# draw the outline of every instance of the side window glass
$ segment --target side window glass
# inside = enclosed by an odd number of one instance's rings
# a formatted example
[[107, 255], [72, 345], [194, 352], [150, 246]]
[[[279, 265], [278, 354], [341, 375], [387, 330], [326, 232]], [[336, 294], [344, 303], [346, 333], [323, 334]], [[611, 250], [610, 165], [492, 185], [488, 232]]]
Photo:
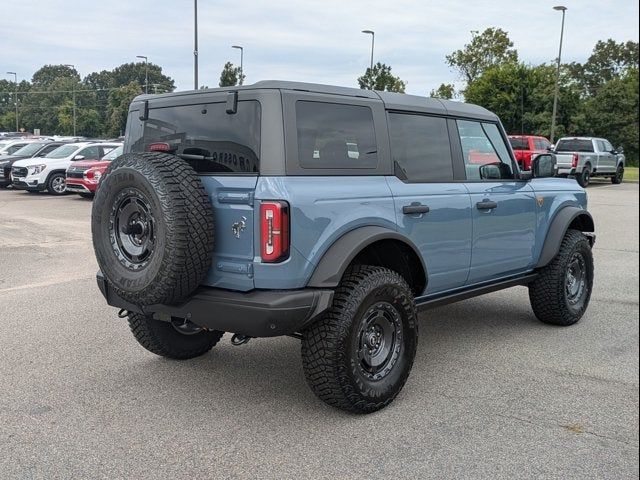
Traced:
[[81, 155], [85, 157], [84, 158], [88, 160], [93, 159], [98, 159], [99, 157], [99, 150], [98, 146], [92, 146], [81, 150], [77, 155]]
[[100, 158], [107, 154], [116, 148], [117, 147], [111, 146], [102, 146], [104, 147], [100, 147], [101, 152], [100, 154]]
[[301, 168], [318, 169], [337, 169], [374, 168], [378, 165], [377, 150], [372, 112], [369, 107], [352, 105], [305, 101], [296, 101], [296, 121], [299, 163]]
[[38, 155], [38, 157], [43, 157], [54, 150], [58, 148], [61, 145], [47, 145]]
[[614, 150], [614, 148], [610, 142], [608, 141], [604, 141], [605, 150], [608, 152], [610, 152]]
[[453, 181], [453, 169], [451, 149], [446, 119], [419, 115], [389, 113], [389, 130], [391, 145], [392, 158], [401, 168], [409, 182], [440, 182]]
[[507, 148], [501, 135], [495, 124], [482, 123], [474, 121], [458, 120], [457, 122], [465, 166], [467, 180], [485, 180], [508, 179], [513, 178], [513, 171], [511, 165], [511, 160]]

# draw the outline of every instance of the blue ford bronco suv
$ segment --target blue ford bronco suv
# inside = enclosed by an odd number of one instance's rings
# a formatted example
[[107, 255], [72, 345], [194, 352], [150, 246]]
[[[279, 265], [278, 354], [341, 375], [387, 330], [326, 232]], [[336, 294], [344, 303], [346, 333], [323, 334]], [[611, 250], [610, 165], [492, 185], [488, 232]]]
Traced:
[[[150, 352], [173, 359], [187, 359], [206, 354], [226, 332], [234, 333], [232, 343], [240, 344], [253, 337], [292, 336], [300, 339], [304, 374], [313, 392], [329, 405], [353, 412], [369, 413], [387, 406], [404, 386], [416, 355], [419, 310], [518, 285], [527, 285], [533, 312], [544, 323], [566, 326], [576, 323], [586, 311], [592, 290], [594, 226], [584, 190], [574, 181], [556, 178], [554, 154], [537, 155], [531, 171], [520, 173], [503, 126], [494, 114], [478, 106], [401, 94], [292, 82], [266, 81], [248, 86], [136, 97], [129, 108], [124, 154], [111, 163], [97, 193], [92, 212], [92, 236], [99, 267], [98, 284], [109, 305], [120, 308], [138, 342]], [[482, 162], [474, 149], [484, 144]]]

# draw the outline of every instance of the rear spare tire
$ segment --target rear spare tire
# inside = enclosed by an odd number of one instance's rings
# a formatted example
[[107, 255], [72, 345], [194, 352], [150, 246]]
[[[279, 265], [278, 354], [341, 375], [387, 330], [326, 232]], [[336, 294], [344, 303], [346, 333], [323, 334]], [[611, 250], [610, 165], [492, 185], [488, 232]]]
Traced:
[[137, 305], [170, 304], [180, 301], [196, 289], [208, 271], [212, 258], [214, 230], [212, 205], [198, 176], [191, 166], [177, 156], [161, 153], [130, 153], [115, 159], [108, 168], [94, 199], [92, 214], [92, 238], [98, 265], [116, 294]]

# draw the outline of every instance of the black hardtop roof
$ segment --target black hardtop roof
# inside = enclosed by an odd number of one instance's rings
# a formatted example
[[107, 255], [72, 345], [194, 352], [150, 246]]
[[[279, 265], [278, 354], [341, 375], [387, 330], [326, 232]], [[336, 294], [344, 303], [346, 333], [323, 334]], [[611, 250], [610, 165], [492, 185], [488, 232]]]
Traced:
[[182, 96], [201, 95], [216, 92], [268, 89], [302, 91], [315, 93], [381, 100], [385, 105], [385, 109], [448, 115], [494, 121], [498, 119], [496, 115], [484, 108], [476, 105], [459, 102], [399, 93], [368, 90], [350, 87], [335, 86], [301, 82], [273, 80], [263, 80], [250, 85], [193, 90], [153, 95], [141, 95], [135, 98], [133, 102], [162, 98]]

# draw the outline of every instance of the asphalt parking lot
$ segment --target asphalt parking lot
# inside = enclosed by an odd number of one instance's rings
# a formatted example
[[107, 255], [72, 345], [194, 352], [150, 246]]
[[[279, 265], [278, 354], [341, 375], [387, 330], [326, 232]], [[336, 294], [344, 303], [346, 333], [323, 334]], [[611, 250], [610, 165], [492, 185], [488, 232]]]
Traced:
[[231, 346], [228, 335], [209, 355], [186, 362], [166, 361], [147, 352], [135, 342], [126, 325], [104, 301], [94, 281], [96, 264], [91, 246], [89, 220], [91, 202], [72, 195], [61, 198], [8, 190], [0, 190], [0, 469], [0, 478], [401, 478], [638, 478], [638, 388], [639, 194], [637, 182], [615, 186], [603, 182], [589, 186], [590, 209], [596, 221], [598, 237], [595, 249], [596, 279], [590, 308], [579, 325], [560, 329], [538, 323], [530, 309], [526, 289], [519, 287], [433, 310], [421, 316], [420, 346], [410, 379], [392, 406], [369, 416], [353, 416], [323, 405], [307, 388], [302, 371], [298, 341], [292, 338], [256, 339], [241, 347]]

